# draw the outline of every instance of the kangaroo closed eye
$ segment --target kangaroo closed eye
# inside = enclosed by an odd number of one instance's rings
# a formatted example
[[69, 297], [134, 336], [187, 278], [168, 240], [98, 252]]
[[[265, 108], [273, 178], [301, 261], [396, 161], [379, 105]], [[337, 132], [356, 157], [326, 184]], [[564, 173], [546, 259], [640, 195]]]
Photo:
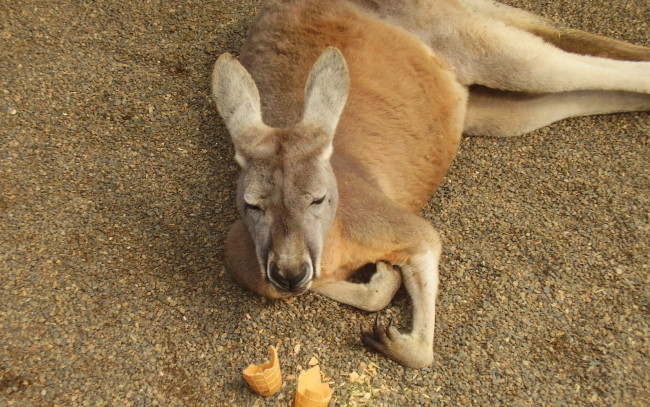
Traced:
[[263, 211], [261, 207], [260, 206], [248, 203], [245, 203], [245, 206], [247, 210], [256, 211]]
[[323, 203], [326, 197], [324, 196], [311, 202], [311, 205], [319, 205]]

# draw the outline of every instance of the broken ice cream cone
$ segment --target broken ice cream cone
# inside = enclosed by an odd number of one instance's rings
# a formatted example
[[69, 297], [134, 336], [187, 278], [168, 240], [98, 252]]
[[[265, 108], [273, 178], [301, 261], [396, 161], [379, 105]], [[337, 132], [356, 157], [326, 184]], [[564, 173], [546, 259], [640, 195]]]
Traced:
[[271, 360], [261, 365], [250, 364], [243, 372], [243, 376], [252, 389], [259, 394], [266, 397], [273, 395], [280, 389], [282, 382], [281, 374], [278, 356], [275, 347], [270, 346], [269, 351], [271, 356]]
[[298, 379], [297, 390], [295, 398], [295, 407], [326, 407], [329, 403], [333, 393], [333, 389], [331, 389], [327, 383], [322, 383], [321, 380], [319, 365], [314, 367], [306, 371], [301, 372]]

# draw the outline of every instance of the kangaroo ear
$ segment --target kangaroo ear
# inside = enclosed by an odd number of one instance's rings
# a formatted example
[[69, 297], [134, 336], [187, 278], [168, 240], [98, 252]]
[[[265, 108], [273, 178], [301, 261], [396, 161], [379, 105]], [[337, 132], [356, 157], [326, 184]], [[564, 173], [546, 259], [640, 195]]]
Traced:
[[308, 77], [305, 88], [305, 104], [303, 116], [301, 123], [305, 125], [315, 126], [323, 130], [330, 137], [330, 144], [346, 102], [349, 89], [349, 77], [347, 65], [341, 52], [333, 47], [328, 47], [321, 55], [314, 65]]
[[235, 146], [236, 154], [235, 159], [244, 169], [247, 165], [246, 161], [247, 151], [255, 147], [267, 132], [268, 127], [262, 123], [260, 98], [258, 90], [251, 76], [241, 64], [230, 53], [224, 53], [218, 59], [214, 67], [212, 77], [212, 92], [219, 111], [228, 129]]

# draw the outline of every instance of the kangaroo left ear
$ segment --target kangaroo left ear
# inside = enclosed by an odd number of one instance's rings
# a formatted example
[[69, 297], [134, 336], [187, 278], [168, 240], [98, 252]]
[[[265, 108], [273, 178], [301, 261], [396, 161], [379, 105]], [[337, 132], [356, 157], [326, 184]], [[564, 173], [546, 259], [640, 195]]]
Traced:
[[322, 129], [330, 138], [330, 144], [347, 100], [349, 89], [349, 77], [347, 65], [341, 52], [333, 47], [328, 47], [321, 55], [314, 65], [308, 77], [305, 88], [305, 104], [303, 116], [301, 123]]

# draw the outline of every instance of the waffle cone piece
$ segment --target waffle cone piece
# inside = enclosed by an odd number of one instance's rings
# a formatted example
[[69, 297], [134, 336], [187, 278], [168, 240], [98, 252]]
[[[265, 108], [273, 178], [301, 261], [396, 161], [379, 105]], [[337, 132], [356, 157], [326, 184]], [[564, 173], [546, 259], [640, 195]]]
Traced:
[[301, 372], [298, 379], [297, 390], [294, 402], [295, 402], [295, 407], [327, 407], [333, 394], [333, 389], [331, 389], [327, 383], [322, 383], [319, 366], [314, 366], [314, 367], [306, 371]]
[[251, 388], [257, 393], [266, 397], [273, 395], [280, 389], [282, 382], [279, 360], [275, 347], [270, 346], [269, 351], [272, 360], [261, 365], [250, 364], [243, 372], [243, 376]]

